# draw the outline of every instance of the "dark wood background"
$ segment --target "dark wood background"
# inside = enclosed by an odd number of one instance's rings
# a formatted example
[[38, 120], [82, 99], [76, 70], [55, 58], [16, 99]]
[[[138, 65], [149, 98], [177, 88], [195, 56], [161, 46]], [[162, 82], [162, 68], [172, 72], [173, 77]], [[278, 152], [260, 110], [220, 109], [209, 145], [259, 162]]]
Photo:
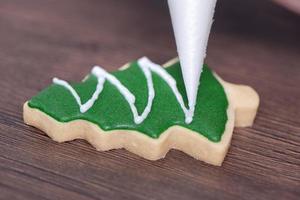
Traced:
[[222, 167], [213, 167], [196, 160], [178, 151], [171, 151], [165, 159], [154, 162], [143, 159], [124, 150], [114, 150], [107, 152], [98, 152], [84, 141], [76, 141], [59, 144], [51, 140], [40, 131], [22, 123], [22, 104], [50, 83], [52, 77], [58, 76], [64, 79], [79, 81], [89, 72], [93, 64], [99, 64], [110, 70], [114, 70], [126, 62], [146, 55], [156, 62], [161, 63], [175, 56], [176, 52], [166, 2], [161, 0], [4, 0], [0, 0], [0, 199], [7, 199], [189, 199], [300, 199], [300, 193], [300, 17], [268, 1], [254, 0], [219, 0], [216, 17], [209, 43], [207, 63], [225, 79], [232, 82], [252, 85], [259, 93], [262, 100], [255, 124], [252, 128], [239, 128], [235, 129], [231, 148]]

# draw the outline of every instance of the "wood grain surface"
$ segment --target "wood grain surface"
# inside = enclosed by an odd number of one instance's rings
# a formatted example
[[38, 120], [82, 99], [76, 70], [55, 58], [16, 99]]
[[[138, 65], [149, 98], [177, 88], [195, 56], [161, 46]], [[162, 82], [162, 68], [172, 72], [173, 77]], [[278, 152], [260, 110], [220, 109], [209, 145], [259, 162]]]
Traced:
[[300, 193], [300, 17], [268, 1], [254, 0], [220, 0], [217, 7], [216, 17], [209, 43], [207, 63], [226, 80], [253, 86], [260, 94], [261, 102], [256, 121], [252, 128], [235, 128], [231, 147], [222, 167], [214, 167], [193, 159], [181, 152], [172, 150], [165, 159], [154, 162], [143, 159], [124, 150], [114, 150], [107, 152], [98, 152], [84, 141], [74, 141], [60, 144], [52, 141], [40, 131], [23, 123], [22, 116], [22, 104], [51, 83], [51, 78], [55, 76], [68, 80], [80, 81], [88, 72], [94, 64], [99, 64], [109, 70], [114, 70], [126, 62], [146, 55], [160, 64], [177, 55], [166, 2], [162, 0], [8, 0], [0, 0], [0, 199], [184, 199], [300, 199]]

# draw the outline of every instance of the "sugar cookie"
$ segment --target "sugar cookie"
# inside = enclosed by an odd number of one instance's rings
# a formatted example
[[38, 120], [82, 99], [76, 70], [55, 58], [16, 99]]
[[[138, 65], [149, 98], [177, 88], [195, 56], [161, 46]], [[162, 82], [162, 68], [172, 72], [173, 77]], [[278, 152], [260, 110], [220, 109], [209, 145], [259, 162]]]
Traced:
[[144, 57], [123, 67], [118, 71], [110, 73], [99, 67], [94, 67], [91, 73], [80, 83], [71, 84], [58, 78], [53, 78], [53, 84], [24, 104], [24, 119], [25, 123], [40, 129], [50, 136], [55, 141], [62, 142], [77, 139], [85, 139], [94, 146], [97, 150], [104, 151], [112, 149], [124, 148], [149, 160], [156, 160], [164, 157], [170, 149], [179, 149], [195, 158], [214, 165], [221, 165], [229, 148], [234, 126], [244, 127], [252, 125], [259, 105], [259, 98], [257, 94], [251, 87], [232, 84], [224, 81], [205, 65], [204, 65], [199, 87], [196, 107], [194, 111], [189, 110], [186, 105], [187, 99], [178, 60], [170, 61], [162, 67], [153, 63], [148, 59]]

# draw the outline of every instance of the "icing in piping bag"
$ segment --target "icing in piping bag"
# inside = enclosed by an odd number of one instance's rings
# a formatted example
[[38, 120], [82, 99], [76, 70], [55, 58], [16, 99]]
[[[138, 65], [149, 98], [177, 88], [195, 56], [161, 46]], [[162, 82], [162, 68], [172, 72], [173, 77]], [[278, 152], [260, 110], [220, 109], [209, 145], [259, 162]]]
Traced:
[[193, 117], [200, 78], [205, 57], [206, 57], [206, 51], [209, 34], [211, 29], [216, 2], [218, 0], [168, 0], [169, 8], [171, 16], [172, 22], [177, 48], [179, 58], [183, 77], [187, 94], [189, 110], [191, 118]]

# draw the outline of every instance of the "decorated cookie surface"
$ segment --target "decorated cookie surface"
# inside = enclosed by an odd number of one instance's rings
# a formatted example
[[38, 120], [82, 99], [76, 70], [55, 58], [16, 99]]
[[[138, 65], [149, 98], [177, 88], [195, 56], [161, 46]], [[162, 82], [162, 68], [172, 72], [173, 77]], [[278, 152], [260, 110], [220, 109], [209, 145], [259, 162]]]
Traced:
[[76, 139], [85, 139], [98, 150], [103, 151], [114, 149], [124, 148], [138, 155], [150, 160], [162, 159], [170, 149], [179, 149], [195, 158], [211, 164], [220, 166], [223, 162], [230, 145], [234, 126], [244, 127], [253, 125], [259, 103], [259, 96], [251, 87], [247, 86], [231, 84], [223, 80], [204, 65], [199, 87], [195, 109], [187, 108], [187, 97], [179, 63], [173, 61], [163, 67], [152, 62], [146, 58], [141, 58], [112, 73], [108, 73], [102, 68], [95, 66], [87, 77], [80, 83], [70, 83], [57, 78], [53, 78], [53, 84], [25, 103], [23, 108], [24, 120], [26, 124], [31, 125], [42, 130], [54, 140], [59, 142], [70, 141]]
[[[222, 84], [218, 81], [211, 70], [205, 64], [201, 78], [196, 107], [193, 113], [193, 118], [188, 120], [189, 115], [187, 107], [187, 99], [179, 62], [176, 62], [165, 68], [154, 66], [157, 68], [147, 68], [147, 64], [154, 64], [146, 58], [142, 58], [129, 64], [128, 68], [108, 74], [101, 68], [95, 67], [85, 80], [79, 83], [68, 83], [58, 79], [54, 79], [54, 83], [34, 97], [28, 102], [28, 106], [39, 110], [60, 122], [68, 122], [80, 119], [89, 121], [95, 124], [105, 131], [116, 130], [135, 130], [152, 138], [159, 138], [161, 134], [169, 128], [176, 125], [184, 127], [202, 135], [212, 142], [219, 142], [222, 138], [228, 118], [227, 114], [228, 100]], [[176, 81], [174, 86], [171, 82]]]

